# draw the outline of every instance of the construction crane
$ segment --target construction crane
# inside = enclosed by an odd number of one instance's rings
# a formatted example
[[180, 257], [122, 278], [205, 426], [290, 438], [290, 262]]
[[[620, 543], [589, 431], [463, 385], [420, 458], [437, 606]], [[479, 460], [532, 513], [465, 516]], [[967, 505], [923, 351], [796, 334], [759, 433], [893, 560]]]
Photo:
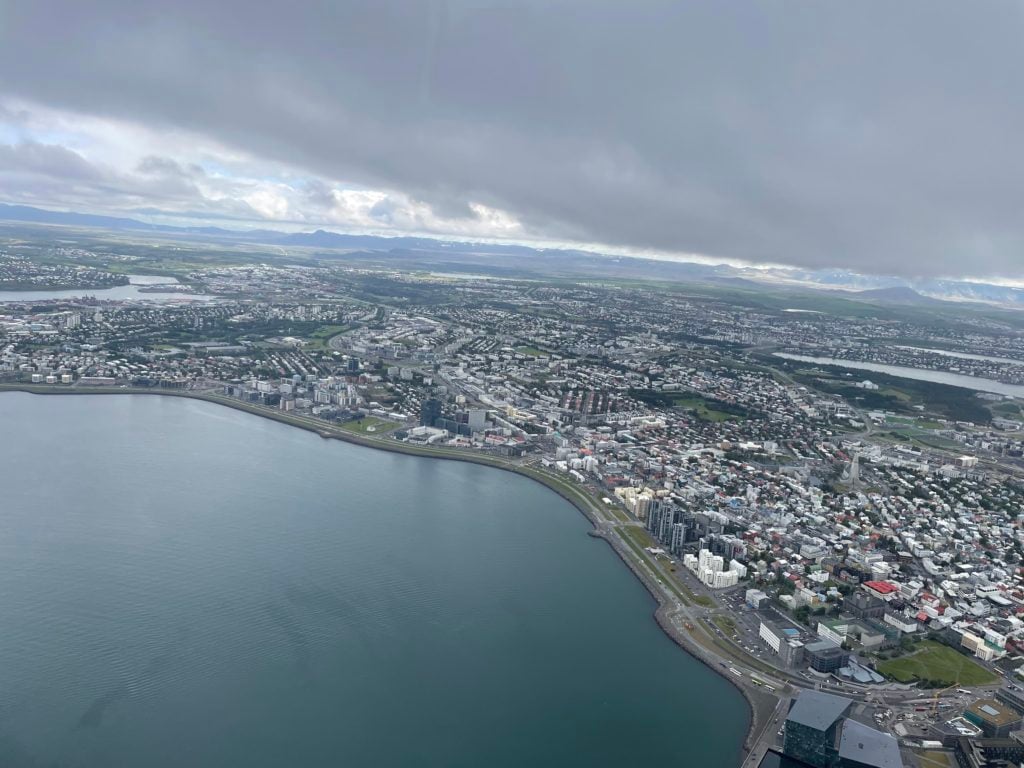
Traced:
[[958, 687], [960, 683], [956, 681], [955, 683], [934, 693], [931, 714], [933, 718], [937, 716], [938, 706], [941, 695], [948, 691]]

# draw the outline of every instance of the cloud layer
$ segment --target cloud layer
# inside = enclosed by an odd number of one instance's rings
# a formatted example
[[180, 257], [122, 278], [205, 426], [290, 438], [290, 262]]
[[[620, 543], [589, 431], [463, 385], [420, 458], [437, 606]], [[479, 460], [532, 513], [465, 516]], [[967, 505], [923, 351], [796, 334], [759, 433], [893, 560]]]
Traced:
[[1024, 91], [1018, 83], [1024, 60], [1024, 11], [1018, 2], [785, 2], [731, 3], [577, 0], [377, 0], [291, 4], [141, 0], [84, 4], [41, 0], [0, 9], [0, 126], [0, 185], [24, 202], [87, 202], [125, 209], [147, 206], [220, 215], [467, 236], [570, 241], [753, 261], [917, 274], [1021, 276], [1024, 271], [1024, 150]]

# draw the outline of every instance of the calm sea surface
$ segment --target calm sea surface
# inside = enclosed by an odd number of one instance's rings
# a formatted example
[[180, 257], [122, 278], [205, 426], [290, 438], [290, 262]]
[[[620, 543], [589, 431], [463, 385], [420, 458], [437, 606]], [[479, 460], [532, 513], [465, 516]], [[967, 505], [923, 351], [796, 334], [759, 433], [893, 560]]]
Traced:
[[736, 766], [749, 715], [738, 691], [669, 642], [652, 620], [653, 600], [603, 542], [587, 536], [588, 524], [567, 502], [532, 481], [485, 467], [391, 454], [352, 446], [211, 404], [151, 396], [39, 396], [3, 392], [0, 403], [0, 761], [5, 768], [216, 766], [515, 766]]

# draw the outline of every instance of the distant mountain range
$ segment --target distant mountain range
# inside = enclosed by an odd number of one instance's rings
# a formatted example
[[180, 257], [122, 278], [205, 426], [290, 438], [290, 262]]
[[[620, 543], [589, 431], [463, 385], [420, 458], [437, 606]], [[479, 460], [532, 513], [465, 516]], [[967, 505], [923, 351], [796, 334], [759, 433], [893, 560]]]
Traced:
[[[415, 259], [430, 255], [432, 268], [436, 268], [439, 259], [450, 259], [452, 269], [476, 265], [497, 268], [541, 268], [548, 273], [563, 275], [579, 274], [625, 278], [629, 277], [706, 282], [740, 288], [761, 285], [790, 286], [842, 292], [862, 300], [901, 305], [921, 305], [945, 301], [978, 303], [1024, 309], [1024, 288], [953, 279], [911, 279], [881, 275], [866, 275], [843, 269], [757, 268], [605, 255], [581, 250], [534, 248], [520, 245], [459, 242], [425, 237], [354, 235], [321, 230], [293, 233], [267, 229], [234, 230], [217, 227], [192, 227], [152, 224], [137, 219], [47, 210], [28, 206], [0, 204], [0, 220], [40, 224], [87, 227], [123, 231], [146, 231], [171, 235], [214, 238], [240, 242], [319, 249], [327, 252], [316, 255], [320, 258], [343, 258], [346, 252], [387, 254], [396, 267], [415, 268]], [[513, 264], [494, 264], [493, 257], [514, 256], [519, 260]]]

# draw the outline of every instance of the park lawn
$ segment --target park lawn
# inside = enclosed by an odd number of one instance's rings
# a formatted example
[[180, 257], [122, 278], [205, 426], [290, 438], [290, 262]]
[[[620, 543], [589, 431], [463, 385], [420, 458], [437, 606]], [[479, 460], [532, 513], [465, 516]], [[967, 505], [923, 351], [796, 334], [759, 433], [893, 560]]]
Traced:
[[514, 349], [517, 353], [535, 357], [548, 355], [549, 353], [543, 351], [533, 346], [519, 346]]
[[344, 325], [325, 325], [316, 329], [307, 339], [307, 349], [316, 350], [325, 350], [329, 349], [329, 339], [350, 329], [350, 326]]
[[368, 416], [359, 419], [343, 423], [339, 425], [341, 429], [352, 432], [363, 434], [385, 433], [399, 425], [388, 420]]
[[982, 685], [997, 681], [994, 675], [965, 655], [949, 647], [933, 641], [924, 641], [911, 654], [895, 659], [881, 662], [876, 666], [879, 673], [903, 683], [909, 683], [919, 681], [931, 681], [945, 687], [956, 685]]
[[913, 397], [908, 393], [900, 389], [890, 386], [885, 386], [876, 391], [881, 395], [895, 398], [905, 403], [909, 403], [913, 401]]
[[619, 528], [623, 533], [635, 542], [639, 546], [643, 548], [659, 546], [649, 534], [646, 530], [639, 526], [633, 525], [624, 525]]
[[674, 406], [694, 410], [701, 420], [711, 422], [721, 422], [729, 420], [742, 420], [739, 416], [721, 411], [708, 406], [706, 401], [702, 398], [686, 397], [674, 399]]

